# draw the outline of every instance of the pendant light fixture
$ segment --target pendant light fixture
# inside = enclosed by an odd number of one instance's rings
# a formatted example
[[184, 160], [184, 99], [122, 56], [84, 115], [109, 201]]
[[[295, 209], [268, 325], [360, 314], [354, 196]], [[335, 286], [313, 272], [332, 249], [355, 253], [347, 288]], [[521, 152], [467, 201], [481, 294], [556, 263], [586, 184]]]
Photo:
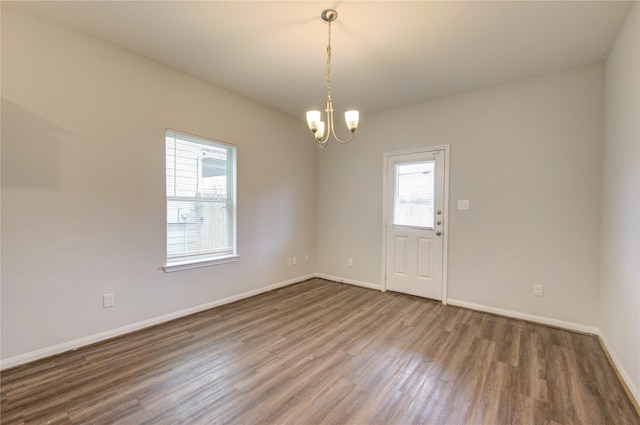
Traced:
[[334, 123], [332, 100], [331, 96], [332, 92], [331, 85], [331, 22], [337, 19], [338, 13], [332, 9], [325, 9], [321, 14], [322, 19], [328, 23], [327, 69], [326, 80], [327, 89], [326, 110], [326, 124], [321, 119], [321, 112], [316, 110], [311, 110], [306, 113], [307, 121], [309, 128], [313, 134], [319, 146], [323, 148], [327, 146], [331, 134], [339, 143], [349, 143], [353, 138], [358, 125], [359, 117], [359, 113], [356, 109], [345, 112], [345, 118], [347, 126], [351, 133], [350, 137], [346, 140], [339, 139], [335, 132]]

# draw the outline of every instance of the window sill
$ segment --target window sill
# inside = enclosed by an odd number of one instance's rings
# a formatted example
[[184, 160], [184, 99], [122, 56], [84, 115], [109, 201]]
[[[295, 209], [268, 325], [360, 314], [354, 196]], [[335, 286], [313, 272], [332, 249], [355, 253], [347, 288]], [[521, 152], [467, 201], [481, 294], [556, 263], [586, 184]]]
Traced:
[[180, 262], [176, 262], [165, 265], [162, 269], [167, 273], [191, 269], [205, 267], [234, 262], [238, 262], [239, 256], [237, 255], [233, 255], [220, 258], [207, 259], [193, 260], [187, 260]]

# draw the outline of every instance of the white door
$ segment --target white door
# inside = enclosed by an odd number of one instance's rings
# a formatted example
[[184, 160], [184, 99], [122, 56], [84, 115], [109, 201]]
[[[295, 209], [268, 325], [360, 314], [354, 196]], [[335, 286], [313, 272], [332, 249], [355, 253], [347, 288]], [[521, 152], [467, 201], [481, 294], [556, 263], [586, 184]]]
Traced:
[[444, 254], [445, 243], [446, 217], [445, 204], [446, 172], [445, 168], [448, 151], [447, 147], [441, 147], [430, 150], [386, 155], [385, 232], [385, 289], [438, 300], [443, 300], [444, 273], [446, 256]]

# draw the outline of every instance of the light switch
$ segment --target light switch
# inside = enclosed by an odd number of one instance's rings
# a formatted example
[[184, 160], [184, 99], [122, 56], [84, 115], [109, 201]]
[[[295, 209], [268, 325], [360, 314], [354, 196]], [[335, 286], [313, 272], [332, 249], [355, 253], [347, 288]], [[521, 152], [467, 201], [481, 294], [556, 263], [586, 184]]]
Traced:
[[469, 210], [469, 200], [458, 200], [457, 210]]
[[115, 304], [115, 302], [114, 293], [106, 293], [104, 294], [103, 295], [103, 308], [113, 307]]

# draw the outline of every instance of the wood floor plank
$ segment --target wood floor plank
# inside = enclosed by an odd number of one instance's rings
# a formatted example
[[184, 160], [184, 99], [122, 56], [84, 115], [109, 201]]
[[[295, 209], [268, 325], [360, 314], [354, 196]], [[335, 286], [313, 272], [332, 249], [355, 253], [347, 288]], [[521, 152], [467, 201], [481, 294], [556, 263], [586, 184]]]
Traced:
[[521, 425], [617, 424], [640, 425], [639, 418], [595, 337], [448, 306], [434, 301], [391, 292], [385, 293], [319, 279], [315, 279], [202, 312], [55, 357], [1, 372], [0, 424], [133, 424], [161, 425], [166, 424], [384, 424]]

